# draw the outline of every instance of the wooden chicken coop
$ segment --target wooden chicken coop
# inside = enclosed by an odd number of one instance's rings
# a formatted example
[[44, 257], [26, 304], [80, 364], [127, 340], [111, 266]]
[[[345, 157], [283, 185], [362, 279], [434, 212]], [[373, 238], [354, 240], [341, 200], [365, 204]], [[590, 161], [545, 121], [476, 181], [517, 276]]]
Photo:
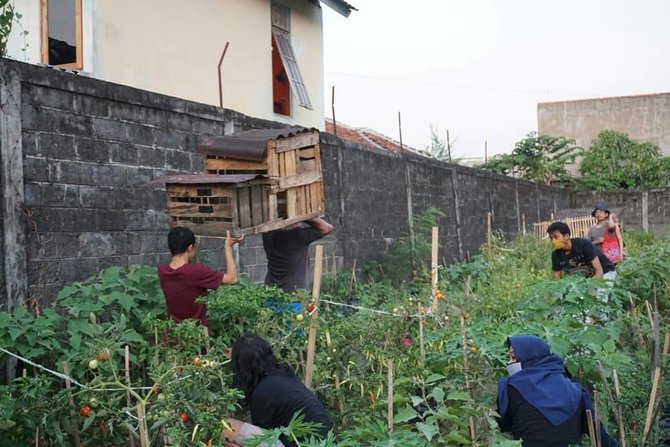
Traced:
[[298, 128], [254, 130], [226, 136], [210, 138], [196, 149], [205, 156], [205, 175], [183, 175], [163, 177], [155, 181], [165, 183], [168, 199], [168, 211], [172, 226], [182, 225], [191, 228], [195, 234], [205, 236], [224, 236], [227, 229], [236, 234], [249, 234], [267, 232], [322, 215], [325, 209], [318, 130]]

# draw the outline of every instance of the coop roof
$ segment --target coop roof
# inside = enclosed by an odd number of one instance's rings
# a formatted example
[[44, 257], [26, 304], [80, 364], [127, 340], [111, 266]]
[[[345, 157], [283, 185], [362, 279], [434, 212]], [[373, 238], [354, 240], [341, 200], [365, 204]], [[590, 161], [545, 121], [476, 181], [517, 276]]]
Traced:
[[241, 132], [226, 136], [221, 136], [211, 137], [205, 140], [201, 145], [197, 147], [197, 152], [208, 155], [240, 160], [260, 162], [265, 160], [265, 155], [268, 143], [273, 140], [293, 137], [301, 134], [315, 131], [316, 129], [297, 127], [292, 128], [276, 129], [263, 129]]
[[149, 184], [214, 184], [233, 184], [246, 182], [258, 178], [264, 178], [265, 176], [257, 174], [238, 174], [222, 175], [200, 174], [185, 174], [181, 175], [162, 176], [154, 180]]

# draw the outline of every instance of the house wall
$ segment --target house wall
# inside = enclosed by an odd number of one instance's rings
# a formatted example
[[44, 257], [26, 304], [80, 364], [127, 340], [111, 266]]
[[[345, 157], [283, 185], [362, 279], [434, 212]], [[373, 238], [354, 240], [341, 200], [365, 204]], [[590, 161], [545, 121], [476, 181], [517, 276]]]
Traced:
[[566, 137], [576, 140], [578, 145], [588, 148], [601, 130], [614, 130], [627, 133], [634, 139], [641, 141], [648, 141], [658, 145], [665, 156], [670, 156], [670, 92], [646, 95], [542, 103], [538, 104], [538, 129], [540, 134]]
[[[279, 127], [283, 124], [254, 118], [231, 111], [32, 65], [1, 59], [0, 66], [0, 210], [3, 251], [0, 306], [14, 307], [31, 298], [46, 306], [64, 286], [113, 265], [156, 264], [170, 260], [166, 245], [168, 222], [164, 189], [147, 185], [151, 180], [166, 174], [203, 172], [204, 162], [194, 149], [203, 138], [256, 128]], [[529, 228], [534, 221], [545, 219], [558, 208], [568, 208], [573, 198], [569, 192], [464, 167], [449, 165], [415, 155], [380, 152], [361, 146], [348, 144], [329, 134], [322, 134], [323, 171], [326, 197], [326, 219], [335, 225], [335, 233], [324, 240], [328, 271], [383, 256], [394, 241], [410, 231], [409, 221], [430, 206], [443, 210], [447, 217], [441, 220], [439, 257], [449, 262], [476, 254], [486, 238], [486, 213], [493, 211], [493, 229], [511, 236], [519, 231], [523, 215]], [[265, 257], [259, 235], [247, 238], [239, 253], [240, 271], [249, 273], [256, 282], [265, 276]], [[216, 268], [224, 268], [221, 240], [203, 239], [202, 260]]]
[[[291, 117], [273, 114], [272, 96], [270, 0], [202, 0], [186, 3], [176, 0], [121, 0], [107, 1], [83, 0], [84, 50], [84, 72], [99, 79], [207, 104], [219, 105], [219, 96], [217, 67], [226, 42], [230, 43], [222, 66], [223, 98], [224, 107], [252, 116], [322, 129], [324, 125], [322, 10], [303, 0], [280, 0], [282, 4], [291, 9], [291, 37], [298, 64], [312, 102], [312, 111], [293, 104]], [[40, 63], [40, 0], [16, 0], [16, 9], [24, 15], [20, 22], [29, 33], [22, 37], [18, 26], [13, 32], [8, 54], [15, 59], [32, 63]]]

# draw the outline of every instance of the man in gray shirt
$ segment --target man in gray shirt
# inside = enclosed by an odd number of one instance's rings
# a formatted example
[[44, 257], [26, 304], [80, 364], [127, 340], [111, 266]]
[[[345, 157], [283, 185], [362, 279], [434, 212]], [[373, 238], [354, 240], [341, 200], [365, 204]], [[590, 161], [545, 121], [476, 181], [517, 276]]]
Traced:
[[269, 232], [263, 234], [263, 246], [266, 252], [268, 269], [265, 281], [265, 285], [275, 285], [285, 291], [291, 293], [301, 288], [309, 289], [309, 245], [332, 232], [333, 226], [321, 218], [314, 218], [306, 221], [309, 227], [296, 226]]

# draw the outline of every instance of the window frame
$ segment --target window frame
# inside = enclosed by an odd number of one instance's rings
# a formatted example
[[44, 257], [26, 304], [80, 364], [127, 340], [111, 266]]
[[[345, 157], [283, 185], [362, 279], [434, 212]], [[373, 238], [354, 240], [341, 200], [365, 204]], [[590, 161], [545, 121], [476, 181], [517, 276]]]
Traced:
[[[287, 77], [289, 85], [289, 95], [295, 99], [297, 105], [309, 110], [313, 110], [313, 107], [292, 46], [291, 39], [291, 10], [287, 7], [278, 3], [273, 2], [271, 5], [271, 40], [273, 44], [273, 52], [277, 51]], [[293, 101], [290, 101], [290, 108], [293, 109]], [[290, 115], [280, 115], [287, 116], [292, 116], [292, 112]]]
[[[63, 68], [79, 70], [83, 70], [83, 23], [82, 18], [83, 0], [72, 0], [75, 4], [75, 62], [64, 64], [54, 65], [52, 66]], [[49, 29], [48, 14], [49, 0], [41, 0], [41, 61], [43, 64], [50, 65], [49, 62]]]

